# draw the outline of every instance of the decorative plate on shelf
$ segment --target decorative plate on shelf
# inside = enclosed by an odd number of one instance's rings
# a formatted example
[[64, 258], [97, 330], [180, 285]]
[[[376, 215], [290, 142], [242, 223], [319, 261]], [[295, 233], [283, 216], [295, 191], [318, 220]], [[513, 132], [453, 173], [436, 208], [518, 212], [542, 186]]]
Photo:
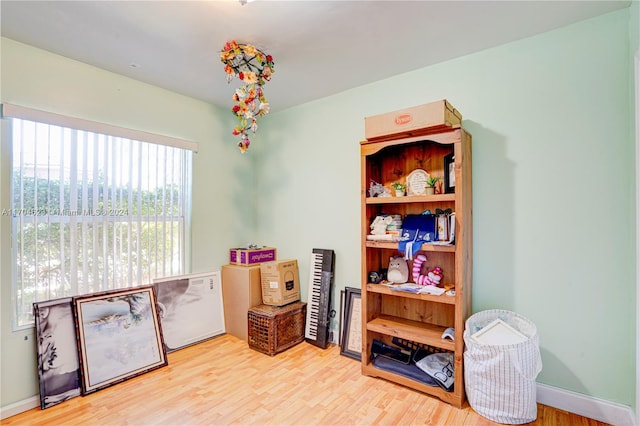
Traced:
[[425, 170], [419, 169], [414, 169], [407, 177], [407, 195], [426, 195], [427, 179], [431, 176]]

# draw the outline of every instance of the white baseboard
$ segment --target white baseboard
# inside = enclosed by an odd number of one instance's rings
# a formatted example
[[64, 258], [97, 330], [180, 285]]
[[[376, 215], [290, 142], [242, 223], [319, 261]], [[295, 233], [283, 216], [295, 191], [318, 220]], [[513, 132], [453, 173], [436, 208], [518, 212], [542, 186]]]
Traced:
[[636, 424], [634, 412], [630, 407], [555, 387], [539, 383], [537, 383], [537, 402], [541, 404], [549, 406], [603, 422], [618, 426], [631, 426]]
[[33, 396], [33, 397], [8, 405], [4, 407], [0, 407], [0, 420], [2, 420], [20, 413], [40, 406], [40, 400], [39, 396]]

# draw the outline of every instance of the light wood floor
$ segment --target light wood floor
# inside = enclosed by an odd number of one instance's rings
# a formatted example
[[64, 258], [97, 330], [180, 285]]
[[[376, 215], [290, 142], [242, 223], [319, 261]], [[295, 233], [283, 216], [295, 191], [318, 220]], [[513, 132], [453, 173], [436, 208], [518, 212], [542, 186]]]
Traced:
[[[383, 380], [360, 375], [360, 362], [340, 355], [339, 347], [334, 345], [324, 350], [304, 342], [273, 357], [249, 349], [245, 342], [230, 335], [224, 335], [169, 354], [167, 366], [83, 397], [77, 397], [45, 410], [37, 408], [3, 420], [2, 425], [253, 425], [476, 425], [495, 425], [469, 408], [457, 409], [428, 396]], [[599, 422], [545, 406], [538, 405], [538, 419], [531, 425], [604, 425]]]

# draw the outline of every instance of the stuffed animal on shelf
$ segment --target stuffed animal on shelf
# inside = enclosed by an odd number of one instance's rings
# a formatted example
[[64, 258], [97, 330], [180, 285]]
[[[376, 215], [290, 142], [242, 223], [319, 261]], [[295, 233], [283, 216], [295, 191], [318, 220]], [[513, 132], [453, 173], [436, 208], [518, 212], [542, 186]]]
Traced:
[[440, 267], [436, 267], [431, 269], [425, 274], [421, 274], [422, 267], [427, 258], [424, 254], [418, 254], [413, 263], [412, 272], [412, 276], [415, 283], [421, 285], [425, 285], [438, 286], [441, 281], [443, 277], [443, 273]]
[[372, 180], [370, 181], [369, 196], [372, 197], [391, 197], [391, 193], [390, 189], [385, 187], [385, 186], [380, 183], [379, 183]]
[[399, 256], [395, 256], [390, 258], [389, 266], [387, 273], [387, 280], [392, 283], [407, 283], [409, 275], [407, 262], [403, 257]]
[[370, 226], [371, 231], [371, 235], [386, 235], [387, 226], [392, 222], [393, 218], [390, 216], [376, 216], [376, 217]]
[[424, 285], [439, 286], [440, 283], [443, 277], [443, 273], [441, 269], [442, 268], [436, 267], [429, 270], [425, 279], [424, 280]]

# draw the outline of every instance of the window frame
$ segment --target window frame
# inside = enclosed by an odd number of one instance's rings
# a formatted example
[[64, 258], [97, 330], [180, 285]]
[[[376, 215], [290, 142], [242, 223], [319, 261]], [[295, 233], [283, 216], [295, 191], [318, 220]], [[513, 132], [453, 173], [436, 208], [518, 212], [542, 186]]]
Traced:
[[[191, 263], [191, 235], [192, 201], [193, 159], [192, 154], [197, 153], [198, 145], [194, 142], [137, 130], [129, 129], [102, 123], [62, 115], [20, 106], [3, 103], [1, 117], [5, 119], [14, 118], [66, 128], [119, 138], [128, 139], [132, 141], [183, 149], [191, 152], [184, 155], [184, 172], [184, 214], [178, 221], [183, 221], [183, 249], [181, 253], [182, 259], [182, 273], [189, 273]], [[16, 244], [18, 236], [15, 229], [17, 221], [12, 216], [9, 227], [11, 244], [10, 255], [12, 260], [10, 269], [11, 283], [11, 327], [14, 332], [34, 327], [34, 322], [18, 325], [17, 277], [18, 271], [16, 260]], [[7, 141], [9, 172], [4, 176], [9, 178], [8, 190], [11, 210], [14, 203], [13, 197], [14, 193], [13, 170], [14, 161], [13, 120], [3, 120], [7, 126], [3, 125], [3, 136], [9, 136]], [[130, 222], [127, 217], [120, 218], [114, 217], [109, 219], [110, 222]], [[59, 223], [63, 223], [71, 218], [65, 217], [59, 217]], [[132, 287], [145, 284], [137, 283]]]

